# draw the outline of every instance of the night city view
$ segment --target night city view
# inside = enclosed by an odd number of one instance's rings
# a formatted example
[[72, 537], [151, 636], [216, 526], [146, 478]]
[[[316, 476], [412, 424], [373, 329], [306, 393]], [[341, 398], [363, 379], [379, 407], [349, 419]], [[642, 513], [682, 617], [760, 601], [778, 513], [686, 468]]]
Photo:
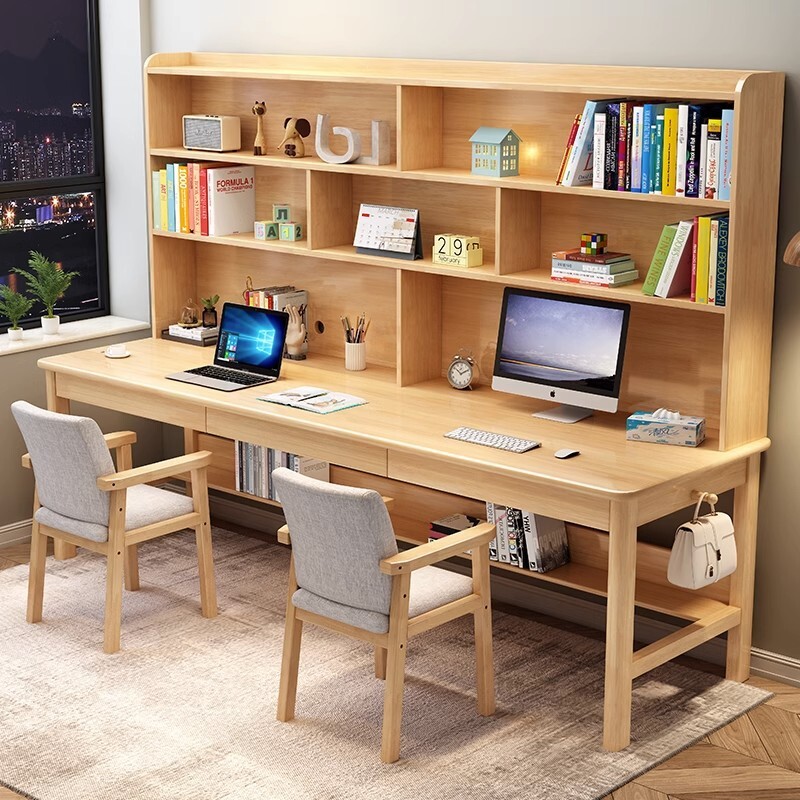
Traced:
[[[0, 32], [0, 118], [0, 281], [24, 292], [25, 280], [11, 273], [13, 267], [26, 267], [30, 251], [37, 250], [69, 271], [79, 272], [65, 297], [57, 304], [56, 313], [66, 314], [99, 309], [95, 193], [87, 188], [38, 188], [32, 193], [20, 193], [18, 182], [55, 180], [63, 187], [65, 181], [95, 180], [95, 168], [89, 69], [87, 8], [84, 0], [40, 0], [36, 3], [17, 0], [4, 3], [3, 23]], [[37, 304], [30, 315], [37, 318], [43, 310]]]

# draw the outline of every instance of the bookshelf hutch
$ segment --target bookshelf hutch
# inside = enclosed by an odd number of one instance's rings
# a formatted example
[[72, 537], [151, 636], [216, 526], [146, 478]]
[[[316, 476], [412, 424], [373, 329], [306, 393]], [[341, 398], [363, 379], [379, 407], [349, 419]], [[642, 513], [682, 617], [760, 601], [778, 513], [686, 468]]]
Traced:
[[[460, 347], [472, 350], [487, 384], [490, 380], [503, 286], [509, 285], [586, 296], [609, 295], [632, 304], [619, 415], [599, 415], [584, 423], [610, 442], [624, 442], [624, 419], [631, 411], [665, 406], [707, 418], [707, 438], [701, 449], [724, 452], [766, 437], [784, 76], [770, 72], [192, 53], [153, 55], [145, 65], [148, 168], [191, 160], [254, 165], [256, 177], [256, 219], [270, 219], [272, 203], [291, 203], [294, 220], [304, 224], [307, 237], [299, 242], [262, 242], [249, 233], [214, 238], [152, 229], [150, 236], [153, 337], [175, 320], [185, 300], [219, 293], [223, 301], [240, 301], [248, 274], [256, 286], [290, 283], [309, 290], [309, 365], [344, 364], [340, 315], [365, 313], [372, 321], [367, 344], [367, 378], [406, 389], [411, 403], [421, 387], [445, 385], [444, 370]], [[735, 115], [731, 201], [692, 199], [556, 186], [555, 179], [571, 123], [588, 98], [611, 97], [656, 101], [723, 102], [733, 104]], [[723, 210], [730, 211], [728, 302], [726, 308], [692, 303], [688, 296], [665, 299], [641, 295], [641, 285], [664, 224]], [[367, 149], [371, 119], [388, 120], [392, 135], [392, 161], [382, 166], [325, 163], [314, 154], [313, 135], [306, 140], [307, 158], [290, 159], [277, 150], [285, 117], [305, 117], [314, 122], [318, 113], [330, 113], [332, 124], [358, 129]], [[441, 491], [435, 476], [420, 475], [406, 483], [337, 464], [333, 457], [332, 480], [367, 486], [398, 499], [392, 515], [401, 539], [424, 541], [428, 520], [455, 511], [485, 515], [483, 504], [479, 486], [465, 498]], [[735, 602], [751, 614], [752, 580], [733, 585], [730, 578], [698, 593], [682, 591], [666, 583], [667, 549], [638, 543], [636, 604], [692, 621], [709, 619]], [[557, 283], [549, 280], [551, 251], [577, 246], [583, 231], [608, 232], [610, 249], [630, 252], [640, 271], [639, 283], [613, 289]], [[424, 258], [410, 261], [356, 254], [352, 243], [358, 209], [361, 202], [419, 208]], [[582, 526], [578, 508], [569, 523], [572, 563], [538, 578], [601, 595], [607, 591], [608, 534]], [[521, 138], [519, 176], [498, 179], [470, 173], [470, 136], [481, 126], [512, 127]], [[244, 149], [230, 154], [183, 150], [182, 114], [239, 115]], [[483, 267], [460, 270], [431, 263], [433, 235], [444, 231], [481, 236]], [[233, 441], [201, 432], [186, 439], [215, 453], [211, 485], [234, 494]], [[251, 155], [257, 124], [249, 109], [258, 100], [266, 101], [267, 156]], [[758, 456], [750, 457], [749, 491], [742, 503], [755, 518]], [[484, 386], [472, 395], [478, 407], [492, 408], [492, 390]], [[640, 512], [638, 523], [666, 514], [666, 501]], [[657, 462], [666, 448], [633, 442]], [[686, 453], [687, 475], [704, 452]], [[499, 429], [500, 411], [478, 428]], [[520, 400], [496, 400], [505, 408], [522, 408]]]

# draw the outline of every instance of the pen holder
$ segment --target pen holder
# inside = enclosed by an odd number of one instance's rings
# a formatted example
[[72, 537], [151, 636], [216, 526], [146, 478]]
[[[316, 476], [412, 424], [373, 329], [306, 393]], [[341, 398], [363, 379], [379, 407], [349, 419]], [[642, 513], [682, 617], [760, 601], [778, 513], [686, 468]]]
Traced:
[[345, 342], [345, 367], [347, 370], [358, 371], [366, 369], [366, 342], [354, 343]]

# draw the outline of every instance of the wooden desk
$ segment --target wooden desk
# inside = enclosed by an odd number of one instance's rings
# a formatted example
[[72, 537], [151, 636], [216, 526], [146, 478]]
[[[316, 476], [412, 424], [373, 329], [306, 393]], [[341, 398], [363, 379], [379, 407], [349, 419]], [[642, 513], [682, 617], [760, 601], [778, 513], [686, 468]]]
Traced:
[[[742, 681], [749, 675], [759, 464], [759, 454], [770, 445], [766, 438], [723, 452], [715, 451], [713, 440], [696, 449], [627, 442], [624, 437], [624, 416], [601, 414], [571, 426], [531, 417], [534, 401], [481, 388], [475, 392], [454, 392], [440, 379], [401, 388], [396, 385], [394, 370], [370, 368], [360, 373], [345, 373], [341, 361], [316, 356], [305, 362], [286, 362], [281, 382], [270, 387], [256, 387], [229, 394], [164, 379], [165, 374], [210, 361], [212, 352], [177, 343], [149, 339], [127, 344], [133, 356], [122, 360], [106, 359], [98, 348], [40, 359], [39, 364], [46, 372], [49, 408], [67, 413], [74, 400], [184, 427], [189, 449], [204, 435], [238, 439], [323, 458], [357, 472], [363, 485], [385, 486], [387, 481], [525, 508], [597, 530], [577, 535], [572, 551], [580, 550], [580, 560], [538, 578], [607, 596], [604, 747], [616, 751], [629, 745], [632, 679], [723, 632], [728, 633], [727, 677]], [[693, 504], [693, 489], [718, 493], [733, 489], [739, 568], [731, 578], [699, 593], [679, 590], [665, 581], [666, 550], [636, 542], [637, 526]], [[369, 404], [325, 416], [258, 401], [258, 394], [302, 385], [316, 385], [363, 396]], [[442, 434], [462, 424], [540, 440], [543, 447], [525, 454], [515, 454], [446, 439]], [[688, 620], [688, 626], [634, 653], [633, 624], [636, 604]], [[564, 446], [578, 448], [582, 455], [563, 462], [552, 455]]]

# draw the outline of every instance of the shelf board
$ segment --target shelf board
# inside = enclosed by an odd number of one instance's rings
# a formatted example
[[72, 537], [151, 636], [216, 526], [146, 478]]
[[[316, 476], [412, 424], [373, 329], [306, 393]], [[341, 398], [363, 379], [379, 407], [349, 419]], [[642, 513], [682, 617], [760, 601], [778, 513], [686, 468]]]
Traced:
[[555, 184], [552, 179], [542, 176], [523, 175], [500, 178], [472, 174], [469, 170], [443, 167], [418, 170], [399, 170], [397, 164], [376, 166], [357, 164], [330, 164], [315, 156], [294, 159], [279, 155], [255, 156], [247, 150], [220, 153], [186, 149], [181, 147], [160, 147], [150, 149], [150, 156], [179, 160], [210, 161], [286, 169], [297, 169], [421, 181], [428, 182], [511, 189], [544, 193], [576, 195], [623, 201], [666, 204], [711, 213], [730, 208], [730, 201], [679, 197], [631, 192], [617, 192], [594, 189], [590, 187], [571, 187]]
[[[665, 586], [637, 579], [636, 584], [635, 604], [639, 607], [645, 608], [667, 615], [691, 621], [699, 620], [728, 608], [727, 604], [674, 587]], [[606, 570], [575, 563], [570, 563], [546, 573], [540, 573], [527, 570], [505, 563], [493, 561], [489, 563], [493, 569], [513, 572], [533, 579], [560, 585], [599, 596], [607, 597], [607, 585], [608, 575]], [[399, 541], [414, 545], [424, 543], [419, 537], [414, 537], [405, 532], [402, 518], [398, 520], [393, 515], [396, 537]], [[470, 556], [464, 555], [458, 557], [470, 560]]]
[[308, 247], [308, 243], [305, 239], [294, 242], [275, 240], [257, 240], [252, 233], [233, 234], [221, 236], [204, 236], [196, 234], [161, 230], [153, 230], [153, 236], [182, 239], [202, 243], [221, 244], [230, 245], [252, 249], [263, 249], [302, 255], [314, 255]]

